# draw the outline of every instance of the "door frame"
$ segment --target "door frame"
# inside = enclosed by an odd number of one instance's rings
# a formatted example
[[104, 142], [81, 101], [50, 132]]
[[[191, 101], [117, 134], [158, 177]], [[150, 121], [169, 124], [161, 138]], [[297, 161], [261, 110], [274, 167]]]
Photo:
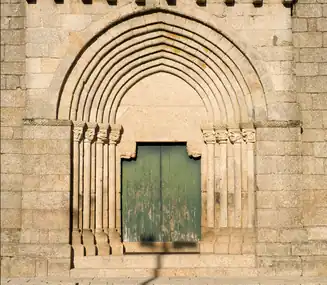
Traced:
[[[116, 166], [116, 220], [117, 230], [121, 236], [121, 241], [123, 244], [125, 249], [125, 253], [182, 253], [180, 252], [189, 253], [200, 253], [200, 245], [205, 235], [208, 231], [207, 228], [206, 213], [207, 209], [206, 200], [206, 181], [207, 165], [205, 160], [206, 154], [206, 144], [193, 141], [192, 142], [186, 141], [135, 141], [133, 142], [121, 142], [117, 145]], [[201, 203], [201, 222], [200, 226], [201, 230], [201, 241], [193, 243], [192, 242], [188, 243], [160, 242], [148, 242], [144, 243], [138, 242], [124, 242], [122, 238], [122, 195], [121, 186], [122, 165], [121, 163], [122, 159], [131, 159], [136, 157], [137, 145], [138, 143], [143, 144], [141, 143], [168, 144], [181, 143], [186, 144], [186, 150], [189, 156], [196, 158], [200, 158], [200, 163], [201, 197], [200, 195]]]

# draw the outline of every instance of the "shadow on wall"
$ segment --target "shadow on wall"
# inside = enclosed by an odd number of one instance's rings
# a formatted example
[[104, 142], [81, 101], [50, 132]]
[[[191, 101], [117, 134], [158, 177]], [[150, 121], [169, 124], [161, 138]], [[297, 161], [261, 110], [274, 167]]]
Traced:
[[[197, 243], [193, 242], [177, 241], [178, 242], [173, 242], [171, 247], [168, 248], [167, 243], [163, 242], [161, 248], [160, 253], [157, 254], [157, 263], [156, 268], [155, 268], [153, 273], [153, 277], [150, 278], [139, 284], [142, 285], [146, 285], [153, 281], [157, 278], [159, 277], [161, 268], [162, 268], [162, 255], [166, 254], [171, 253], [171, 249], [193, 248], [197, 248]], [[155, 247], [154, 243], [155, 239], [154, 236], [149, 235], [147, 236], [141, 236], [141, 245], [147, 247], [151, 248]]]

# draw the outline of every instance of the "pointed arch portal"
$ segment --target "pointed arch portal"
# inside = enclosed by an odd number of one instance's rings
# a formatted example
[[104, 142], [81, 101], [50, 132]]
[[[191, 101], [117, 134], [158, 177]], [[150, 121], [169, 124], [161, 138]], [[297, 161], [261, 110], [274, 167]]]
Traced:
[[[254, 151], [255, 133], [253, 121], [267, 121], [267, 106], [264, 94], [271, 91], [271, 86], [257, 72], [249, 58], [237, 45], [214, 26], [205, 21], [169, 10], [150, 9], [124, 16], [102, 30], [86, 43], [74, 59], [68, 55], [67, 62], [71, 63], [59, 88], [56, 114], [56, 118], [72, 120], [74, 125], [73, 162], [73, 225], [72, 242], [76, 255], [93, 255], [120, 254], [129, 247], [121, 241], [121, 219], [120, 200], [121, 158], [136, 157], [136, 143], [144, 141], [161, 142], [177, 141], [186, 143], [189, 156], [201, 157], [201, 196], [202, 203], [201, 226], [201, 237], [205, 240], [213, 243], [212, 236], [216, 228], [252, 228], [254, 224]], [[147, 136], [137, 135], [130, 139], [127, 134], [138, 124], [142, 124], [136, 117], [134, 122], [122, 126], [118, 115], [121, 104], [133, 88], [144, 79], [151, 81], [158, 74], [170, 74], [189, 87], [179, 90], [183, 95], [186, 109], [190, 104], [187, 95], [196, 94], [202, 107], [205, 111], [204, 122], [191, 124], [188, 132], [195, 135], [184, 136], [184, 126], [177, 127], [178, 121], [174, 121], [169, 128], [176, 129], [177, 137], [167, 133], [164, 138], [151, 134]], [[57, 71], [56, 83], [62, 74], [64, 66]]]

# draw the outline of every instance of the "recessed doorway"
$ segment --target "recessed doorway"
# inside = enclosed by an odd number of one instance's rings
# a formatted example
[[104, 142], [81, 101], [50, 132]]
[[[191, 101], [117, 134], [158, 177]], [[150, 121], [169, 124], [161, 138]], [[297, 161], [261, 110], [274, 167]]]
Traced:
[[189, 157], [186, 147], [186, 143], [166, 143], [162, 144], [148, 143], [137, 143], [137, 158], [122, 161], [122, 234], [123, 242], [198, 242], [201, 238], [201, 181], [200, 176], [201, 171], [200, 160]]

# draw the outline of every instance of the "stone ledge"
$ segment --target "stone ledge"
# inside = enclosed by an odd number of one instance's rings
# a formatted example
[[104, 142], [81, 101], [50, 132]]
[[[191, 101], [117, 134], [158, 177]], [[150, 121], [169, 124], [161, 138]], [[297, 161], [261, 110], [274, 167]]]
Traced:
[[255, 128], [298, 128], [302, 127], [302, 121], [298, 120], [292, 120], [286, 121], [278, 120], [274, 120], [272, 121], [256, 121], [254, 124]]
[[70, 126], [72, 125], [72, 121], [68, 120], [57, 120], [53, 119], [37, 118], [23, 118], [23, 123], [24, 125], [41, 126]]
[[233, 285], [274, 285], [278, 284], [297, 285], [327, 285], [326, 277], [295, 277], [280, 277], [246, 278], [206, 278], [192, 277], [194, 278], [169, 277], [151, 278], [151, 280], [148, 278], [78, 278], [1, 278], [1, 284], [30, 285], [28, 284], [39, 285], [47, 284], [52, 285], [82, 285], [86, 284], [91, 285], [106, 285], [113, 284], [117, 285], [134, 284], [145, 284], [176, 285], [182, 285], [189, 284], [187, 285], [203, 284], [212, 285], [216, 284]]

